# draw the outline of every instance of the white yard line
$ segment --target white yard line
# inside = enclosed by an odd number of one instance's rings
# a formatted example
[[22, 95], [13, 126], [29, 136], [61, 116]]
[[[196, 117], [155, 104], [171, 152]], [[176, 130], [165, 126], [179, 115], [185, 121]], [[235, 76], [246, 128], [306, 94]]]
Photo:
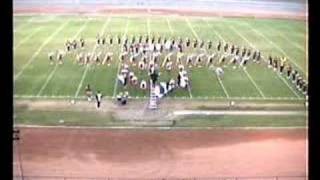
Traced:
[[83, 84], [83, 82], [87, 74], [87, 72], [89, 68], [87, 67], [90, 65], [87, 64], [86, 66], [83, 74], [80, 82], [78, 86], [74, 97], [77, 98], [79, 94], [81, 88]]
[[42, 50], [53, 38], [55, 36], [71, 21], [69, 20], [67, 21], [63, 24], [50, 36], [46, 39], [38, 49], [32, 56], [28, 61], [22, 68], [14, 77], [14, 81], [16, 81], [24, 71], [36, 58]]
[[16, 28], [18, 29], [14, 29], [14, 34], [27, 26], [32, 22], [31, 19], [35, 17], [33, 17], [29, 19], [25, 24], [21, 25], [18, 27]]
[[[45, 88], [52, 78], [54, 74], [55, 73], [58, 66], [58, 64], [56, 64], [54, 68], [50, 74], [47, 78], [45, 82], [37, 94], [37, 96], [40, 96]], [[85, 27], [86, 29], [87, 23], [91, 20], [86, 20], [85, 24], [82, 25], [82, 26], [72, 38], [72, 39], [76, 39], [79, 35], [84, 29]]]
[[230, 97], [222, 82], [222, 79], [221, 81], [220, 77], [217, 76], [218, 81], [223, 90], [225, 95], [226, 95], [227, 99], [231, 98]]
[[195, 37], [199, 40], [200, 40], [200, 39], [197, 33], [196, 33], [189, 20], [186, 16], [185, 18], [184, 18], [192, 32]]
[[266, 98], [264, 94], [260, 88], [258, 86], [251, 76], [247, 71], [248, 70], [244, 69], [243, 70], [252, 83], [258, 91], [260, 94], [264, 99]]
[[[230, 98], [229, 94], [226, 89], [221, 79], [217, 76], [218, 81], [224, 92], [224, 93], [228, 99]], [[225, 42], [225, 40], [220, 34], [215, 31], [213, 31], [220, 39], [221, 40], [224, 42]], [[206, 22], [207, 26], [210, 27], [209, 23], [208, 23], [207, 19], [203, 18], [201, 19]]]
[[[250, 45], [252, 48], [257, 49], [249, 40], [240, 33], [231, 25], [229, 27], [235, 32]], [[300, 97], [297, 93], [286, 81], [282, 76], [277, 73], [276, 73], [277, 75], [285, 84], [293, 93], [293, 95], [294, 93], [296, 97]], [[263, 60], [266, 61], [264, 57], [262, 55]]]
[[[173, 31], [169, 22], [168, 18], [166, 16], [167, 24], [168, 26], [172, 35], [173, 35]], [[190, 86], [188, 86], [189, 97], [192, 98], [193, 98], [192, 92]]]
[[275, 32], [279, 35], [281, 35], [279, 36], [283, 38], [287, 41], [291, 43], [288, 44], [291, 44], [295, 46], [295, 47], [303, 52], [305, 52], [305, 51], [304, 47], [299, 44], [298, 43], [291, 40], [285, 35], [280, 32], [280, 31], [273, 28], [271, 28], [268, 26], [269, 29], [273, 29], [271, 30]]
[[230, 30], [231, 29], [243, 39], [249, 44], [252, 48], [257, 49], [247, 38], [240, 33], [231, 25], [229, 25]]
[[[75, 97], [76, 99], [79, 94], [81, 88], [83, 84], [83, 82], [87, 74], [87, 72], [89, 68], [87, 68], [91, 65], [89, 64], [86, 65], [86, 66], [80, 82], [77, 89], [75, 93]], [[105, 31], [106, 27], [109, 23], [111, 19], [111, 14], [110, 14], [107, 21], [106, 21], [104, 25], [99, 33], [99, 35], [103, 35]], [[94, 54], [95, 51], [97, 47], [97, 45], [95, 44], [93, 49], [91, 53], [91, 55]], [[91, 56], [91, 61], [93, 57], [94, 56]]]
[[305, 70], [294, 61], [292, 60], [295, 58], [290, 57], [286, 52], [285, 54], [284, 50], [271, 40], [265, 36], [265, 35], [258, 31], [249, 24], [247, 23], [245, 24], [249, 27], [250, 27], [251, 30], [255, 32], [255, 33], [259, 35], [266, 40], [280, 51], [282, 52], [282, 54], [289, 58], [290, 62], [291, 62], [299, 69], [304, 73], [305, 73]]
[[172, 28], [168, 17], [166, 17], [167, 24], [172, 35], [173, 33], [174, 35], [174, 32]]
[[[215, 31], [213, 31], [220, 39], [222, 41], [225, 43], [225, 41], [223, 37]], [[213, 30], [214, 28], [211, 27], [207, 19], [206, 18], [202, 18], [202, 20], [206, 22], [207, 26], [212, 28]]]
[[[117, 70], [117, 72], [115, 80], [113, 95], [112, 97], [115, 98], [117, 90], [118, 84], [118, 75], [120, 71], [122, 61], [121, 63], [121, 59], [119, 59]], [[122, 39], [122, 43], [120, 48], [122, 49], [122, 47], [124, 43], [124, 39], [126, 36], [128, 31], [129, 21], [129, 15], [127, 18], [126, 26]]]
[[299, 98], [300, 97], [297, 92], [293, 89], [283, 77], [277, 73], [279, 78], [283, 81], [283, 83], [287, 85], [288, 88], [292, 91], [295, 96]]
[[37, 28], [31, 33], [23, 39], [16, 45], [14, 47], [14, 51], [22, 44], [29, 40], [34, 34], [40, 31], [43, 27], [39, 27]]
[[51, 72], [47, 78], [45, 82], [42, 86], [40, 90], [38, 92], [36, 96], [38, 97], [42, 94], [43, 90], [44, 90], [51, 79], [56, 71], [58, 66], [58, 64], [56, 64], [54, 68]]
[[[256, 83], [251, 76], [247, 71], [248, 70], [246, 70], [242, 68], [242, 69], [245, 73], [246, 75], [254, 86], [255, 86], [256, 89], [259, 93], [264, 99], [266, 98], [264, 94], [257, 84]], [[217, 36], [218, 35], [224, 42], [226, 40], [219, 34], [221, 33], [216, 32], [213, 28], [213, 30]]]
[[[16, 29], [14, 29], [14, 35], [15, 37], [15, 33], [21, 30], [22, 29], [23, 29], [31, 23], [33, 23], [35, 18], [37, 18], [33, 16], [29, 19], [28, 19], [26, 24], [20, 26]], [[56, 17], [57, 16], [53, 16], [49, 19], [50, 20], [46, 22], [48, 22], [53, 21]], [[26, 20], [21, 20], [24, 21]]]

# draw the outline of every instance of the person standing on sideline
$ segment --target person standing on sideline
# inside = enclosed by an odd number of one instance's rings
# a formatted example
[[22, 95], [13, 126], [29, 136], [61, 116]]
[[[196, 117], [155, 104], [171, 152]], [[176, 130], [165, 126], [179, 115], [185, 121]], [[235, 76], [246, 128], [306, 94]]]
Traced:
[[97, 107], [98, 108], [100, 108], [101, 104], [102, 95], [100, 91], [97, 91], [96, 97]]
[[87, 97], [88, 102], [89, 101], [91, 101], [92, 95], [92, 91], [89, 84], [88, 84], [85, 89], [85, 93]]

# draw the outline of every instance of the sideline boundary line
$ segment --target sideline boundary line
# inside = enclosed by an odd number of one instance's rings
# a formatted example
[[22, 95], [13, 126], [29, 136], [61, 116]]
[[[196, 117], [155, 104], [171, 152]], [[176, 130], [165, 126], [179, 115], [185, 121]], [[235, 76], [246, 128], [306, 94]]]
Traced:
[[58, 128], [65, 129], [105, 129], [124, 130], [128, 130], [132, 129], [133, 130], [138, 129], [142, 129], [169, 130], [191, 130], [189, 129], [198, 130], [210, 130], [219, 129], [224, 130], [222, 129], [231, 130], [272, 130], [277, 129], [281, 130], [282, 129], [286, 130], [303, 129], [308, 129], [308, 127], [301, 126], [283, 127], [277, 127], [279, 126], [273, 127], [253, 127], [255, 126], [249, 127], [168, 127], [170, 126], [164, 127], [157, 127], [137, 126], [63, 126], [59, 125], [55, 126], [47, 126], [35, 125], [31, 125], [17, 124], [19, 125], [14, 125], [14, 127], [21, 128], [43, 128], [60, 129]]

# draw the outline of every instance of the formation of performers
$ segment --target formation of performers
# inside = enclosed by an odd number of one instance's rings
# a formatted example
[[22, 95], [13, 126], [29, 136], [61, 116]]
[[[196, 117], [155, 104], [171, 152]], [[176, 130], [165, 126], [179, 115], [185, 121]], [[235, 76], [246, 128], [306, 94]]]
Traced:
[[[60, 50], [55, 53], [49, 53], [49, 60], [52, 65], [56, 59], [59, 64], [63, 64], [63, 57], [67, 54], [73, 53], [77, 63], [81, 65], [92, 63], [100, 65], [110, 65], [114, 54], [112, 51], [113, 48], [120, 48], [119, 58], [121, 63], [119, 74], [117, 76], [120, 83], [124, 86], [130, 85], [138, 87], [142, 89], [149, 89], [148, 80], [144, 79], [139, 80], [136, 74], [142, 71], [147, 71], [150, 77], [153, 76], [159, 77], [161, 69], [178, 74], [176, 79], [172, 78], [167, 82], [160, 82], [162, 92], [170, 92], [176, 87], [188, 88], [190, 84], [187, 71], [185, 67], [215, 67], [217, 74], [223, 74], [223, 67], [230, 65], [234, 68], [240, 67], [245, 69], [248, 62], [261, 63], [263, 58], [259, 50], [252, 49], [245, 47], [240, 47], [230, 43], [219, 41], [215, 46], [211, 40], [206, 42], [201, 40], [195, 39], [191, 40], [188, 38], [184, 39], [180, 38], [171, 38], [159, 36], [158, 37], [146, 35], [141, 35], [128, 37], [114, 36], [107, 36], [97, 35], [95, 44], [98, 50], [91, 52], [86, 52], [84, 39], [67, 41], [65, 45], [65, 51]], [[295, 83], [297, 88], [305, 94], [307, 93], [307, 83], [298, 72], [292, 68], [285, 57], [280, 58], [269, 56], [267, 63], [270, 68], [272, 67], [281, 74], [286, 71], [287, 77]]]
[[287, 75], [286, 76], [288, 80], [289, 78], [291, 81], [299, 91], [300, 91], [305, 95], [307, 95], [308, 83], [298, 71], [293, 69], [291, 65], [288, 62], [287, 58], [285, 57], [275, 57], [269, 56], [268, 59], [268, 68], [274, 68], [272, 69], [278, 73]]

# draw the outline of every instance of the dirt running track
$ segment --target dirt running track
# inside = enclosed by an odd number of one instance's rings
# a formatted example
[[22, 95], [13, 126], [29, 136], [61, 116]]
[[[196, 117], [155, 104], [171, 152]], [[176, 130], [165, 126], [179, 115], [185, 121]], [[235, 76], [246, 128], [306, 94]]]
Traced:
[[[118, 130], [43, 128], [21, 128], [20, 150], [24, 175], [31, 176], [43, 175], [47, 176], [92, 177], [135, 178], [147, 178], [200, 177], [251, 176], [306, 176], [306, 159], [307, 155], [306, 144], [306, 129], [282, 130], [199, 130], [195, 131], [179, 130], [175, 131], [155, 130]], [[14, 166], [14, 174], [19, 175], [18, 163], [15, 159]]]

